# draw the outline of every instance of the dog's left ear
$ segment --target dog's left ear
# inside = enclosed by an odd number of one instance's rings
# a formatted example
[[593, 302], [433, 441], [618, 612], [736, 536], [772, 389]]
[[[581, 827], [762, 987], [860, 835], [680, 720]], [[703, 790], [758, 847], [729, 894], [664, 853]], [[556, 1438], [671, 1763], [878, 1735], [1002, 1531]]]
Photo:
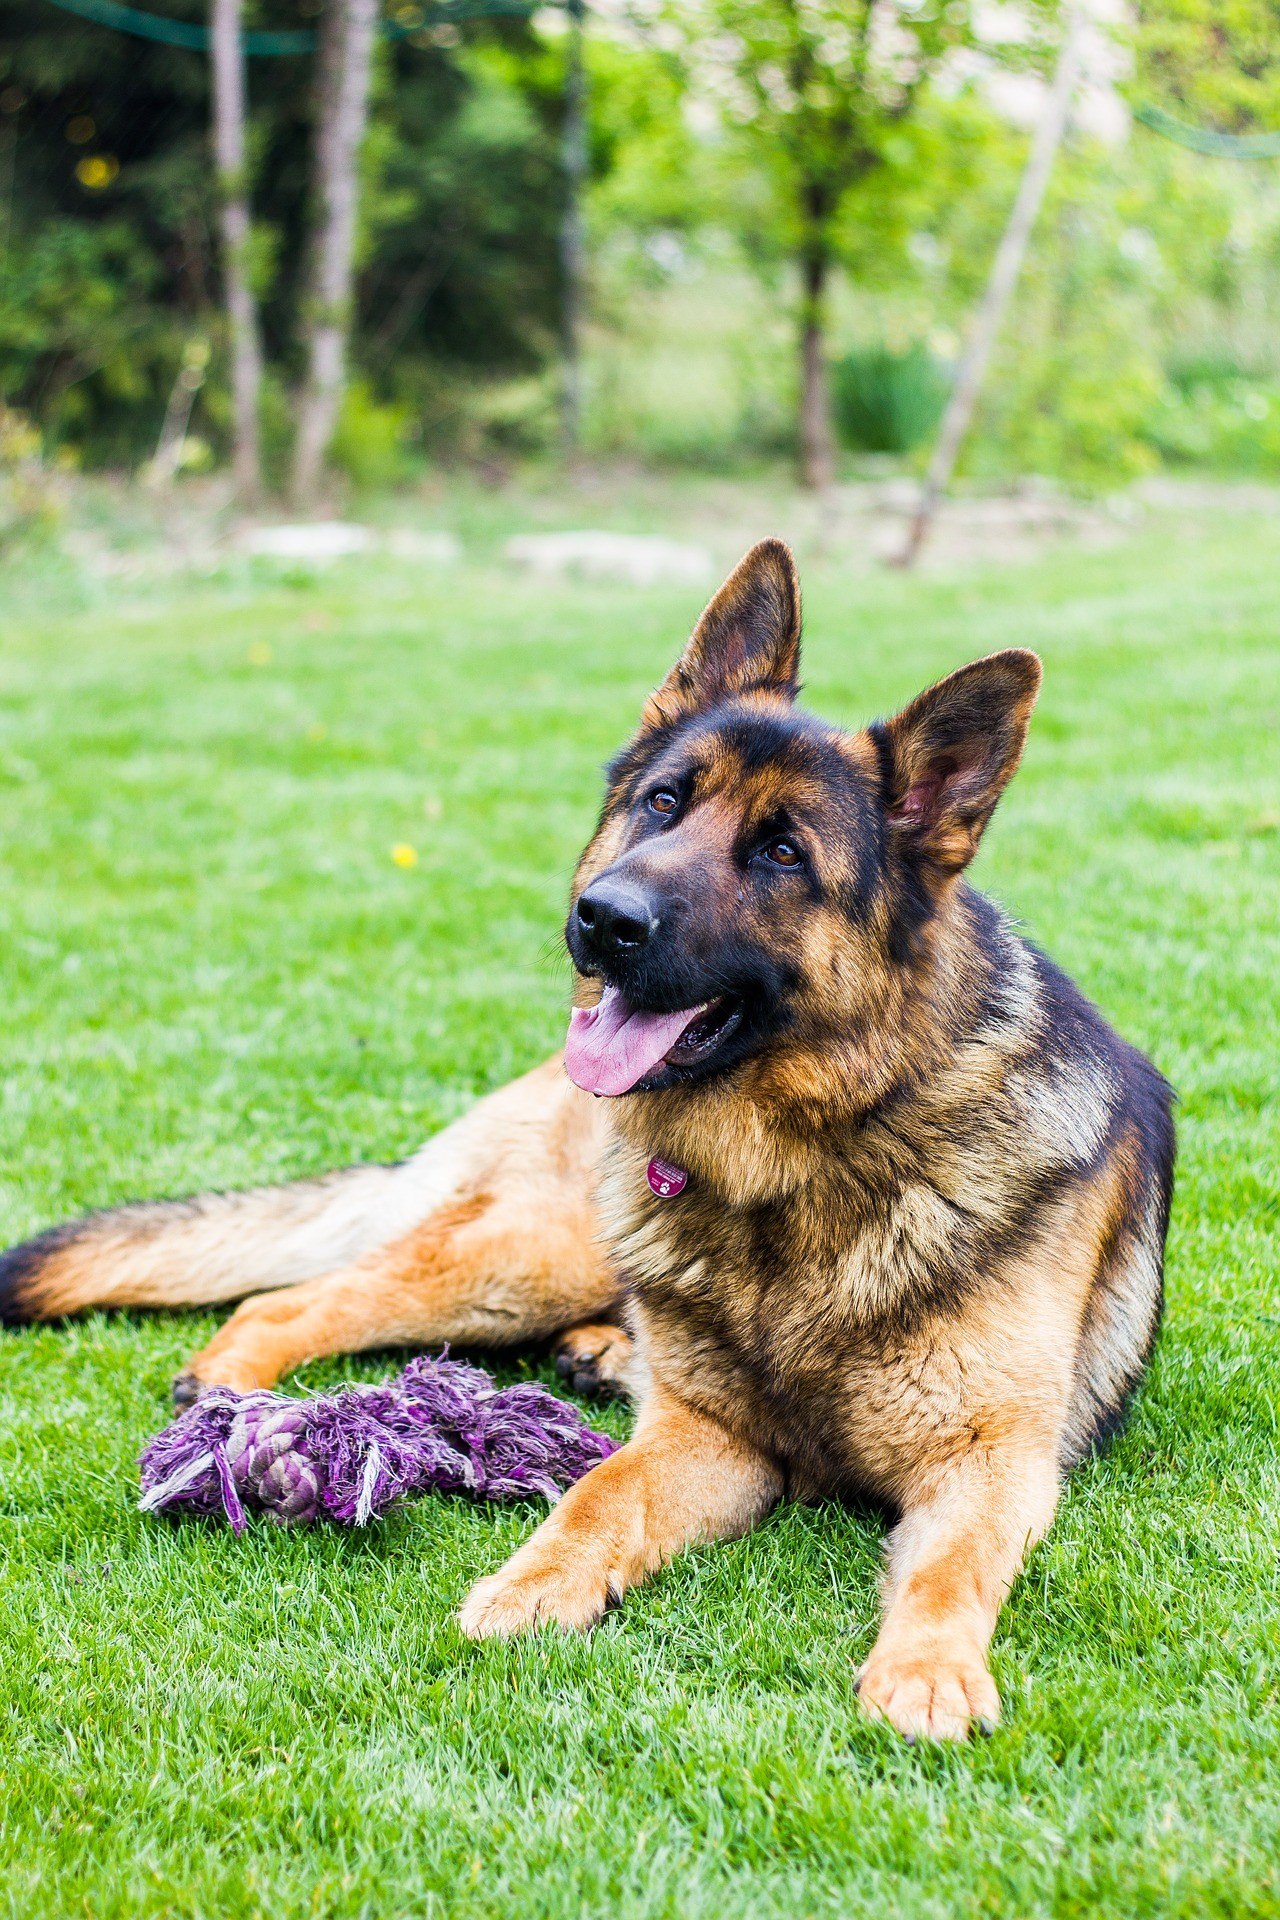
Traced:
[[902, 848], [942, 877], [961, 871], [973, 857], [990, 815], [1019, 762], [1042, 676], [1041, 662], [1030, 650], [1011, 649], [989, 656], [961, 669], [926, 690], [893, 719], [872, 729], [882, 760], [886, 817]]
[[679, 660], [645, 706], [644, 727], [670, 725], [732, 696], [762, 690], [793, 699], [798, 689], [801, 605], [798, 575], [791, 551], [781, 540], [767, 539], [753, 546], [706, 608]]

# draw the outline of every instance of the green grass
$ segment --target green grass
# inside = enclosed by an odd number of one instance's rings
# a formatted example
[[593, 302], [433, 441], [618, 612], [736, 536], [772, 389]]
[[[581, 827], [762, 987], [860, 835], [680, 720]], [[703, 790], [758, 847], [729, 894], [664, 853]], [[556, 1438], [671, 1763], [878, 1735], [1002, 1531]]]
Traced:
[[[167, 1380], [217, 1317], [103, 1317], [0, 1337], [0, 1714], [0, 1915], [644, 1916], [1222, 1915], [1280, 1912], [1280, 1619], [1275, 1398], [1280, 1342], [1276, 983], [1280, 970], [1280, 547], [1273, 522], [1224, 519], [1007, 572], [914, 580], [809, 572], [809, 694], [831, 716], [866, 718], [973, 654], [1016, 642], [1041, 649], [1048, 675], [1026, 765], [995, 821], [979, 874], [1173, 1079], [1181, 1095], [1181, 1166], [1170, 1252], [1168, 1320], [1149, 1383], [1119, 1444], [1076, 1477], [1004, 1615], [993, 1652], [1007, 1719], [993, 1739], [959, 1751], [908, 1749], [858, 1718], [851, 1679], [874, 1630], [880, 1528], [863, 1512], [783, 1509], [750, 1540], [686, 1557], [584, 1640], [472, 1648], [453, 1626], [463, 1590], [525, 1534], [537, 1515], [427, 1499], [363, 1537], [178, 1529], [135, 1513], [135, 1453], [167, 1415]], [[26, 590], [0, 641], [0, 916], [5, 992], [0, 1235], [12, 1240], [67, 1212], [132, 1196], [282, 1177], [402, 1151], [558, 1040], [567, 984], [555, 941], [567, 873], [594, 815], [597, 772], [695, 612], [687, 592], [537, 588], [485, 571], [425, 577], [379, 563], [292, 585], [251, 576], [123, 599]], [[384, 1356], [307, 1369], [312, 1384], [385, 1370]], [[397, 841], [420, 853], [411, 871], [390, 860]]]

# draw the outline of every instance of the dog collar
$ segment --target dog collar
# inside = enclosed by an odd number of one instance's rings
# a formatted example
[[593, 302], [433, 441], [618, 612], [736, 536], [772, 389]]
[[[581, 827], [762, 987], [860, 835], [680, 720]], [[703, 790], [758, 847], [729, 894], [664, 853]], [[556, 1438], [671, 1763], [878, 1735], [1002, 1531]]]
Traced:
[[656, 1196], [664, 1199], [677, 1197], [684, 1189], [688, 1181], [687, 1171], [665, 1159], [655, 1156], [649, 1163], [647, 1169], [647, 1179], [651, 1190]]

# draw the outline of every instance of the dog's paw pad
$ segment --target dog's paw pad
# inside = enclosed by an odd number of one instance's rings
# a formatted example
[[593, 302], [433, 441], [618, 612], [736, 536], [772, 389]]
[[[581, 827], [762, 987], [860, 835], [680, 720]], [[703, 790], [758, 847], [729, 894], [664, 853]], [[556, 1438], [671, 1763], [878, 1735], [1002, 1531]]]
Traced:
[[183, 1410], [193, 1405], [206, 1389], [206, 1384], [191, 1372], [184, 1372], [177, 1375], [173, 1381], [171, 1391], [173, 1403], [176, 1409]]
[[571, 1329], [556, 1345], [555, 1362], [558, 1373], [579, 1396], [601, 1398], [624, 1397], [629, 1393], [628, 1369], [632, 1354], [632, 1342], [624, 1329], [611, 1326]]

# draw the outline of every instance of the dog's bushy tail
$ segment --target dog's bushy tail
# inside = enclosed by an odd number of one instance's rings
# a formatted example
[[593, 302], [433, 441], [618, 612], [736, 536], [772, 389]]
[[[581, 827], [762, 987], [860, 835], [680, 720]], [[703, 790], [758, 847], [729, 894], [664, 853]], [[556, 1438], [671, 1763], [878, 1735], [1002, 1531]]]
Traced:
[[390, 1237], [399, 1225], [406, 1168], [370, 1164], [291, 1184], [229, 1193], [210, 1192], [188, 1199], [124, 1205], [57, 1226], [0, 1254], [0, 1320], [10, 1325], [54, 1319], [92, 1307], [176, 1307], [224, 1302], [268, 1288], [295, 1284], [346, 1264]]

